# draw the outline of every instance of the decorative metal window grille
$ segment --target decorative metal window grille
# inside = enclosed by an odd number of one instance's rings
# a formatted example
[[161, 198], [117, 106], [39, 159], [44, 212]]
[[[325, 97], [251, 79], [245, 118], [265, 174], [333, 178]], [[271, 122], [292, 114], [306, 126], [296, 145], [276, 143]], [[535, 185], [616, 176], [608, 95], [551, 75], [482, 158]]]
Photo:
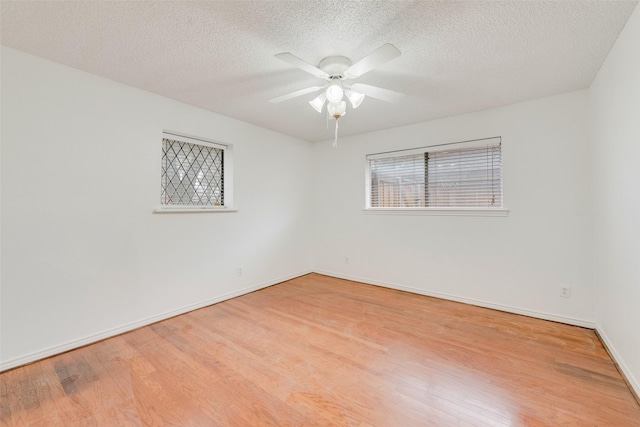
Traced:
[[161, 200], [162, 205], [205, 206], [224, 206], [224, 153], [223, 149], [166, 138], [163, 138], [162, 149], [162, 158], [161, 179], [162, 183]]
[[436, 207], [455, 208], [502, 207], [502, 170], [500, 137], [491, 139], [428, 147], [369, 156], [370, 192], [370, 207]]

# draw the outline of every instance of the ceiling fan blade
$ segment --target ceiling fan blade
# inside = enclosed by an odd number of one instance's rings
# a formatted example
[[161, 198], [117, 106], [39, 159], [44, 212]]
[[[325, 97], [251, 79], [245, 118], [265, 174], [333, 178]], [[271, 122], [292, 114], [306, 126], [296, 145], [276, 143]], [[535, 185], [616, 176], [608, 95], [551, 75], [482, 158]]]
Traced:
[[354, 79], [361, 76], [371, 70], [401, 55], [401, 52], [394, 46], [388, 43], [387, 43], [374, 51], [367, 56], [351, 66], [344, 72], [345, 78]]
[[322, 78], [328, 80], [330, 79], [330, 75], [324, 71], [311, 64], [292, 54], [288, 52], [277, 54], [275, 57], [296, 67], [319, 78]]
[[388, 102], [395, 103], [401, 100], [405, 95], [401, 93], [386, 89], [378, 87], [360, 83], [356, 83], [351, 86], [352, 90], [362, 93], [369, 97], [381, 100]]
[[303, 89], [299, 90], [280, 96], [273, 98], [268, 100], [268, 102], [273, 103], [277, 103], [289, 100], [299, 96], [318, 91], [324, 88], [324, 86], [313, 86]]

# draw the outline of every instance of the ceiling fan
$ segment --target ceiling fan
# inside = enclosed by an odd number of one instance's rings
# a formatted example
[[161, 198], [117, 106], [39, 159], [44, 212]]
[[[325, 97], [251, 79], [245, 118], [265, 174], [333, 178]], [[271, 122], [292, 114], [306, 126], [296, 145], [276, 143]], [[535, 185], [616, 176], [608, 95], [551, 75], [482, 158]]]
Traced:
[[375, 50], [364, 58], [354, 64], [349, 58], [342, 56], [330, 56], [323, 59], [315, 66], [288, 52], [277, 54], [275, 57], [316, 77], [326, 80], [326, 84], [309, 87], [270, 99], [270, 103], [277, 103], [289, 100], [304, 95], [324, 91], [308, 103], [321, 114], [325, 103], [328, 101], [327, 110], [330, 115], [336, 119], [336, 136], [337, 134], [337, 120], [346, 113], [346, 101], [342, 100], [345, 95], [354, 109], [360, 105], [366, 96], [393, 103], [398, 102], [405, 94], [386, 89], [361, 83], [347, 84], [346, 82], [357, 78], [377, 67], [401, 55], [400, 51], [391, 44], [387, 43]]

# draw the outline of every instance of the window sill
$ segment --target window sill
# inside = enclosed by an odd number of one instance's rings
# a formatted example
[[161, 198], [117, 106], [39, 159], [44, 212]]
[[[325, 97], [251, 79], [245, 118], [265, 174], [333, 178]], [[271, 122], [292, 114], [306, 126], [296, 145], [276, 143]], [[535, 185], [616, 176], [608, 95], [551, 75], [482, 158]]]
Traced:
[[365, 208], [363, 210], [364, 214], [399, 215], [428, 215], [451, 216], [482, 216], [505, 217], [509, 215], [509, 210], [501, 208]]
[[174, 207], [166, 207], [162, 206], [153, 210], [153, 213], [162, 214], [198, 213], [219, 213], [238, 212], [238, 209], [231, 208], [227, 207], [204, 207], [196, 206]]

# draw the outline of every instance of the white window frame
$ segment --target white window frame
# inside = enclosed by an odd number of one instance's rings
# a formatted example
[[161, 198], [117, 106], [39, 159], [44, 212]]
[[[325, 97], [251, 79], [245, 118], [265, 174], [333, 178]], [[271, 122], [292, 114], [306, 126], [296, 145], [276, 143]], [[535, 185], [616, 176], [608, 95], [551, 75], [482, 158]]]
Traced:
[[416, 148], [369, 154], [365, 156], [365, 206], [362, 211], [366, 214], [399, 215], [434, 215], [457, 216], [508, 216], [509, 210], [504, 207], [504, 190], [503, 193], [503, 207], [456, 207], [371, 207], [371, 181], [370, 160], [376, 159], [405, 156], [430, 152], [469, 148], [495, 143], [502, 144], [501, 137], [494, 137], [474, 140], [442, 144], [438, 144]]
[[163, 130], [161, 141], [165, 138], [187, 143], [220, 149], [224, 150], [223, 165], [223, 190], [224, 194], [223, 199], [225, 203], [221, 206], [174, 205], [161, 205], [154, 209], [154, 213], [180, 213], [231, 212], [238, 212], [234, 206], [233, 193], [233, 145], [173, 131]]

